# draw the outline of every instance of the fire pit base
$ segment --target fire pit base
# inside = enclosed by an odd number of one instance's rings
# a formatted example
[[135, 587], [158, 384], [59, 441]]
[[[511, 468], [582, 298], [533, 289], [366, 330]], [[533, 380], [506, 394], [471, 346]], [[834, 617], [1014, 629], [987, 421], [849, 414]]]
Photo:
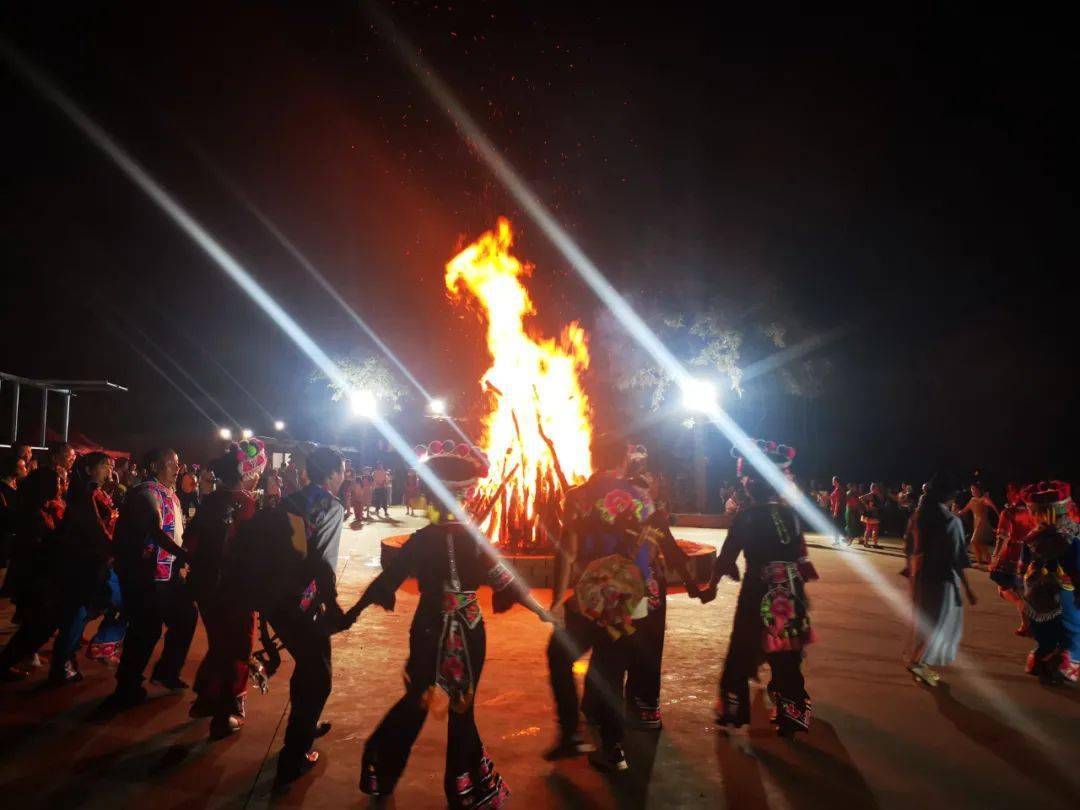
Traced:
[[[555, 559], [554, 554], [540, 554], [538, 555], [510, 555], [506, 557], [518, 573], [534, 588], [552, 588], [554, 583]], [[707, 583], [711, 575], [716, 549], [713, 545], [678, 539], [677, 543], [689, 559], [692, 572], [699, 583]], [[388, 566], [410, 535], [395, 535], [381, 541], [380, 562], [384, 569]]]

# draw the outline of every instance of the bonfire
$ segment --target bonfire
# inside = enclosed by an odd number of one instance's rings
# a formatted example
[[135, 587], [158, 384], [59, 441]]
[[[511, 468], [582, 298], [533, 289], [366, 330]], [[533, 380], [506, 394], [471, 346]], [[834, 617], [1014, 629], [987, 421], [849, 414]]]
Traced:
[[592, 471], [590, 451], [591, 431], [589, 401], [581, 386], [581, 374], [590, 366], [586, 332], [576, 321], [566, 325], [557, 339], [542, 337], [527, 327], [526, 320], [537, 312], [523, 281], [531, 275], [533, 268], [512, 256], [513, 233], [510, 221], [500, 217], [495, 230], [487, 232], [447, 263], [445, 281], [452, 300], [458, 304], [473, 304], [486, 328], [486, 341], [491, 364], [479, 381], [486, 404], [479, 444], [491, 461], [489, 476], [480, 483], [468, 506], [491, 541], [508, 552], [542, 553], [551, 549], [561, 526], [563, 495], [567, 489], [587, 479]]

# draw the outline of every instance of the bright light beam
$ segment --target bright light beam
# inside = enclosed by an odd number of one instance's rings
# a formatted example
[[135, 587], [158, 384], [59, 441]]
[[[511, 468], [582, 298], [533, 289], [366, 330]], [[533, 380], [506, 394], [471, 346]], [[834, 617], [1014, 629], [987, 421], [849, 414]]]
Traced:
[[[260, 209], [204, 151], [192, 143], [191, 148], [221, 183], [250, 214], [257, 219], [278, 243], [293, 259], [338, 305], [345, 313], [375, 344], [378, 349], [394, 364], [423, 397], [424, 401], [432, 401], [432, 396], [403, 362], [343, 297], [332, 284], [314, 265], [300, 249], [286, 236], [272, 219]], [[472, 442], [456, 423], [451, 422], [451, 426], [465, 442]]]
[[[341, 370], [292, 318], [224, 248], [190, 215], [124, 150], [44, 75], [1, 37], [0, 52], [27, 81], [53, 103], [185, 232], [296, 344], [328, 378], [345, 390], [349, 390], [348, 382]], [[502, 559], [451, 492], [426, 465], [420, 463], [411, 445], [373, 409], [368, 418], [441, 503], [461, 522], [490, 559], [502, 562], [521, 584], [525, 583], [509, 561]]]
[[[399, 33], [391, 19], [372, 1], [365, 5], [376, 24], [384, 28], [410, 70], [511, 194], [639, 345], [672, 377], [682, 391], [693, 385], [693, 378], [554, 218], [414, 47]], [[797, 491], [739, 426], [717, 405], [705, 413], [758, 472], [789, 499], [792, 506], [813, 530], [830, 536], [836, 531], [830, 521], [802, 493]], [[972, 683], [993, 706], [999, 707], [1008, 719], [1049, 751], [1054, 749], [1052, 741], [997, 687], [972, 667], [969, 672]], [[902, 620], [909, 620], [912, 605], [884, 582], [884, 578], [869, 564], [853, 555], [844, 555], [843, 559], [851, 564], [879, 593]], [[1077, 782], [1080, 775], [1070, 771], [1069, 778]]]
[[178, 372], [191, 383], [196, 390], [207, 400], [215, 405], [220, 412], [225, 416], [227, 421], [235, 425], [239, 421], [229, 413], [220, 402], [209, 393], [187, 370], [148, 335], [136, 325], [128, 321], [129, 325], [174, 368]]
[[144, 352], [133, 343], [122, 330], [115, 326], [111, 320], [106, 319], [105, 324], [113, 333], [130, 347], [135, 354], [139, 357], [180, 394], [198, 412], [206, 418], [208, 422], [216, 428], [218, 423], [182, 388], [178, 385], [174, 379], [162, 369]]

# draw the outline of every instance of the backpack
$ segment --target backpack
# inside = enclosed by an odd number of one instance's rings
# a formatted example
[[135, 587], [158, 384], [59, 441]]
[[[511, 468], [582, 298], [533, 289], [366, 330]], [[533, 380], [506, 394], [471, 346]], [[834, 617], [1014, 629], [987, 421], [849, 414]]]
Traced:
[[291, 599], [299, 603], [300, 595], [310, 580], [306, 561], [307, 553], [307, 533], [303, 517], [288, 510], [285, 502], [260, 510], [253, 518], [240, 524], [230, 545], [227, 557], [223, 564], [223, 584], [232, 597], [245, 609], [267, 613]]

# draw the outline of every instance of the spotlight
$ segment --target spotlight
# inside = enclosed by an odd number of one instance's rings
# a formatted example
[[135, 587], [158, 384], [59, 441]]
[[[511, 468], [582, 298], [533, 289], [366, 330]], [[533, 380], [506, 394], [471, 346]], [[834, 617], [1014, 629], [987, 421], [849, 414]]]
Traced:
[[686, 410], [694, 412], [705, 413], [715, 410], [718, 406], [718, 393], [715, 386], [707, 380], [689, 379], [682, 384], [683, 405]]
[[221, 439], [226, 441], [231, 440], [232, 436], [232, 431], [228, 428], [221, 428], [219, 431], [219, 436]]
[[445, 416], [447, 407], [444, 399], [439, 398], [431, 399], [428, 405], [429, 409], [432, 415], [437, 416]]
[[254, 434], [252, 430], [248, 429], [243, 429], [241, 433], [243, 439], [248, 440], [252, 438]]
[[371, 418], [377, 414], [377, 402], [375, 396], [369, 391], [362, 390], [352, 392], [349, 398], [352, 411], [354, 415], [362, 417]]
[[286, 427], [286, 423], [281, 420], [276, 420], [274, 423], [274, 429], [279, 432], [284, 431]]

